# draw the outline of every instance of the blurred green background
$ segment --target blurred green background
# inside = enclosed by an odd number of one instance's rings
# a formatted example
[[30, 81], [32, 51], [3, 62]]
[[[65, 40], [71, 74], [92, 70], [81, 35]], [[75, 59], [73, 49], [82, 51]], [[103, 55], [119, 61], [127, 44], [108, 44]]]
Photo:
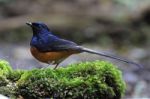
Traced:
[[150, 75], [150, 66], [149, 68], [150, 60], [150, 0], [0, 0], [0, 59], [8, 60], [14, 69], [24, 69], [39, 68], [43, 66], [48, 66], [45, 64], [41, 64], [31, 56], [29, 49], [31, 45], [29, 45], [32, 34], [31, 28], [27, 27], [25, 23], [28, 21], [34, 22], [35, 21], [41, 21], [47, 24], [52, 32], [56, 35], [63, 38], [74, 41], [79, 44], [89, 48], [101, 51], [101, 50], [105, 51], [129, 58], [130, 59], [144, 65], [144, 69], [138, 69], [137, 67], [127, 64], [101, 57], [95, 55], [85, 54], [76, 55], [72, 56], [61, 64], [61, 66], [71, 63], [77, 63], [75, 62], [90, 60], [88, 61], [97, 60], [107, 60], [112, 62], [118, 66], [123, 72], [124, 79], [127, 83], [127, 89], [126, 94], [124, 98], [132, 98], [136, 99], [139, 98], [141, 99], [150, 98], [150, 77], [146, 75]]

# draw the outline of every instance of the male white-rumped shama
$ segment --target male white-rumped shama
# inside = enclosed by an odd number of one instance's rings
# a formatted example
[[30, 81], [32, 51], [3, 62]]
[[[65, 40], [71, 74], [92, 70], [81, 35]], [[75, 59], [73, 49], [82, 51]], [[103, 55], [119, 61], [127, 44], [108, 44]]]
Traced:
[[59, 64], [60, 63], [69, 56], [73, 54], [77, 54], [79, 53], [86, 52], [103, 56], [114, 59], [127, 63], [135, 65], [139, 67], [141, 67], [143, 66], [139, 64], [131, 61], [127, 59], [112, 55], [107, 54], [109, 53], [104, 53], [99, 51], [95, 51], [84, 47], [80, 46], [73, 42], [68, 40], [62, 39], [52, 34], [52, 33], [47, 26], [47, 25], [41, 22], [34, 22], [32, 23], [30, 22], [25, 23], [30, 26], [32, 26], [31, 27], [33, 31], [33, 35], [30, 43], [31, 49], [30, 49], [33, 56], [38, 60], [42, 62], [50, 64], [50, 63], [56, 65], [54, 69], [56, 69]]

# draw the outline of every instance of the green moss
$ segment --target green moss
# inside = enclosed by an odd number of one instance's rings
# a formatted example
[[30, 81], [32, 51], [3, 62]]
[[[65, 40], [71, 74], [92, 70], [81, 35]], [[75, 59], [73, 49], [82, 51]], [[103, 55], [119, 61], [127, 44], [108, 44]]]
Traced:
[[13, 82], [14, 82], [18, 81], [21, 77], [21, 75], [26, 71], [20, 70], [14, 70], [12, 73], [11, 71], [8, 75], [7, 73], [7, 77], [6, 75], [7, 79]]
[[14, 72], [8, 62], [4, 60], [0, 60], [0, 94], [2, 94], [8, 96], [14, 97], [15, 91], [16, 88], [14, 84], [16, 83], [13, 83], [7, 78], [9, 74], [10, 75], [14, 73]]
[[[75, 99], [81, 98], [96, 99], [120, 99], [124, 93], [125, 91], [125, 84], [123, 80], [122, 79], [122, 75], [120, 71], [113, 65], [110, 63], [102, 61], [97, 61], [93, 62], [86, 62], [77, 64], [73, 64], [68, 66], [65, 68], [59, 68], [55, 70], [49, 68], [41, 69], [35, 69], [27, 71], [20, 71], [20, 70], [9, 72], [6, 76], [6, 78], [9, 82], [9, 86], [11, 83], [12, 87], [6, 88], [7, 89], [12, 88], [13, 89], [11, 93], [9, 94], [13, 94], [16, 96], [21, 96], [27, 99], [28, 98], [54, 98], [58, 99], [59, 98], [66, 99], [70, 98]], [[5, 86], [4, 86], [0, 88], [0, 94], [2, 88], [3, 90]], [[7, 96], [9, 92], [7, 90]]]
[[3, 60], [0, 60], [0, 76], [4, 76], [8, 74], [8, 73], [12, 71], [12, 69], [7, 61]]
[[9, 74], [12, 70], [12, 69], [7, 61], [4, 60], [0, 60], [0, 86], [4, 86], [8, 84], [8, 79], [7, 81], [6, 75]]

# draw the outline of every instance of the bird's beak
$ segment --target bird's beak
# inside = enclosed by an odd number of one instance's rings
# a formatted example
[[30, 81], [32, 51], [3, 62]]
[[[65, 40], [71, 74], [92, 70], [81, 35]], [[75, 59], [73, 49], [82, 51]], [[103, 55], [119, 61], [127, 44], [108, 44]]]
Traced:
[[30, 22], [26, 22], [27, 25], [32, 26], [32, 23]]

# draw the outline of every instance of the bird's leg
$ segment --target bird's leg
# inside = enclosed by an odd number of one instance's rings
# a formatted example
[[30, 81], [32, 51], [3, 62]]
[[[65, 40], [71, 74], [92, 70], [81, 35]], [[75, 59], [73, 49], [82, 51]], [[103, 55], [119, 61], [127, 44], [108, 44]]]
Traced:
[[63, 58], [57, 61], [55, 61], [55, 65], [56, 64], [54, 68], [55, 70], [58, 66], [65, 58]]
[[53, 69], [56, 69], [58, 67], [59, 63], [57, 63]]
[[47, 62], [48, 64], [47, 68], [48, 67], [49, 67], [54, 64], [55, 64], [55, 61], [49, 61]]

